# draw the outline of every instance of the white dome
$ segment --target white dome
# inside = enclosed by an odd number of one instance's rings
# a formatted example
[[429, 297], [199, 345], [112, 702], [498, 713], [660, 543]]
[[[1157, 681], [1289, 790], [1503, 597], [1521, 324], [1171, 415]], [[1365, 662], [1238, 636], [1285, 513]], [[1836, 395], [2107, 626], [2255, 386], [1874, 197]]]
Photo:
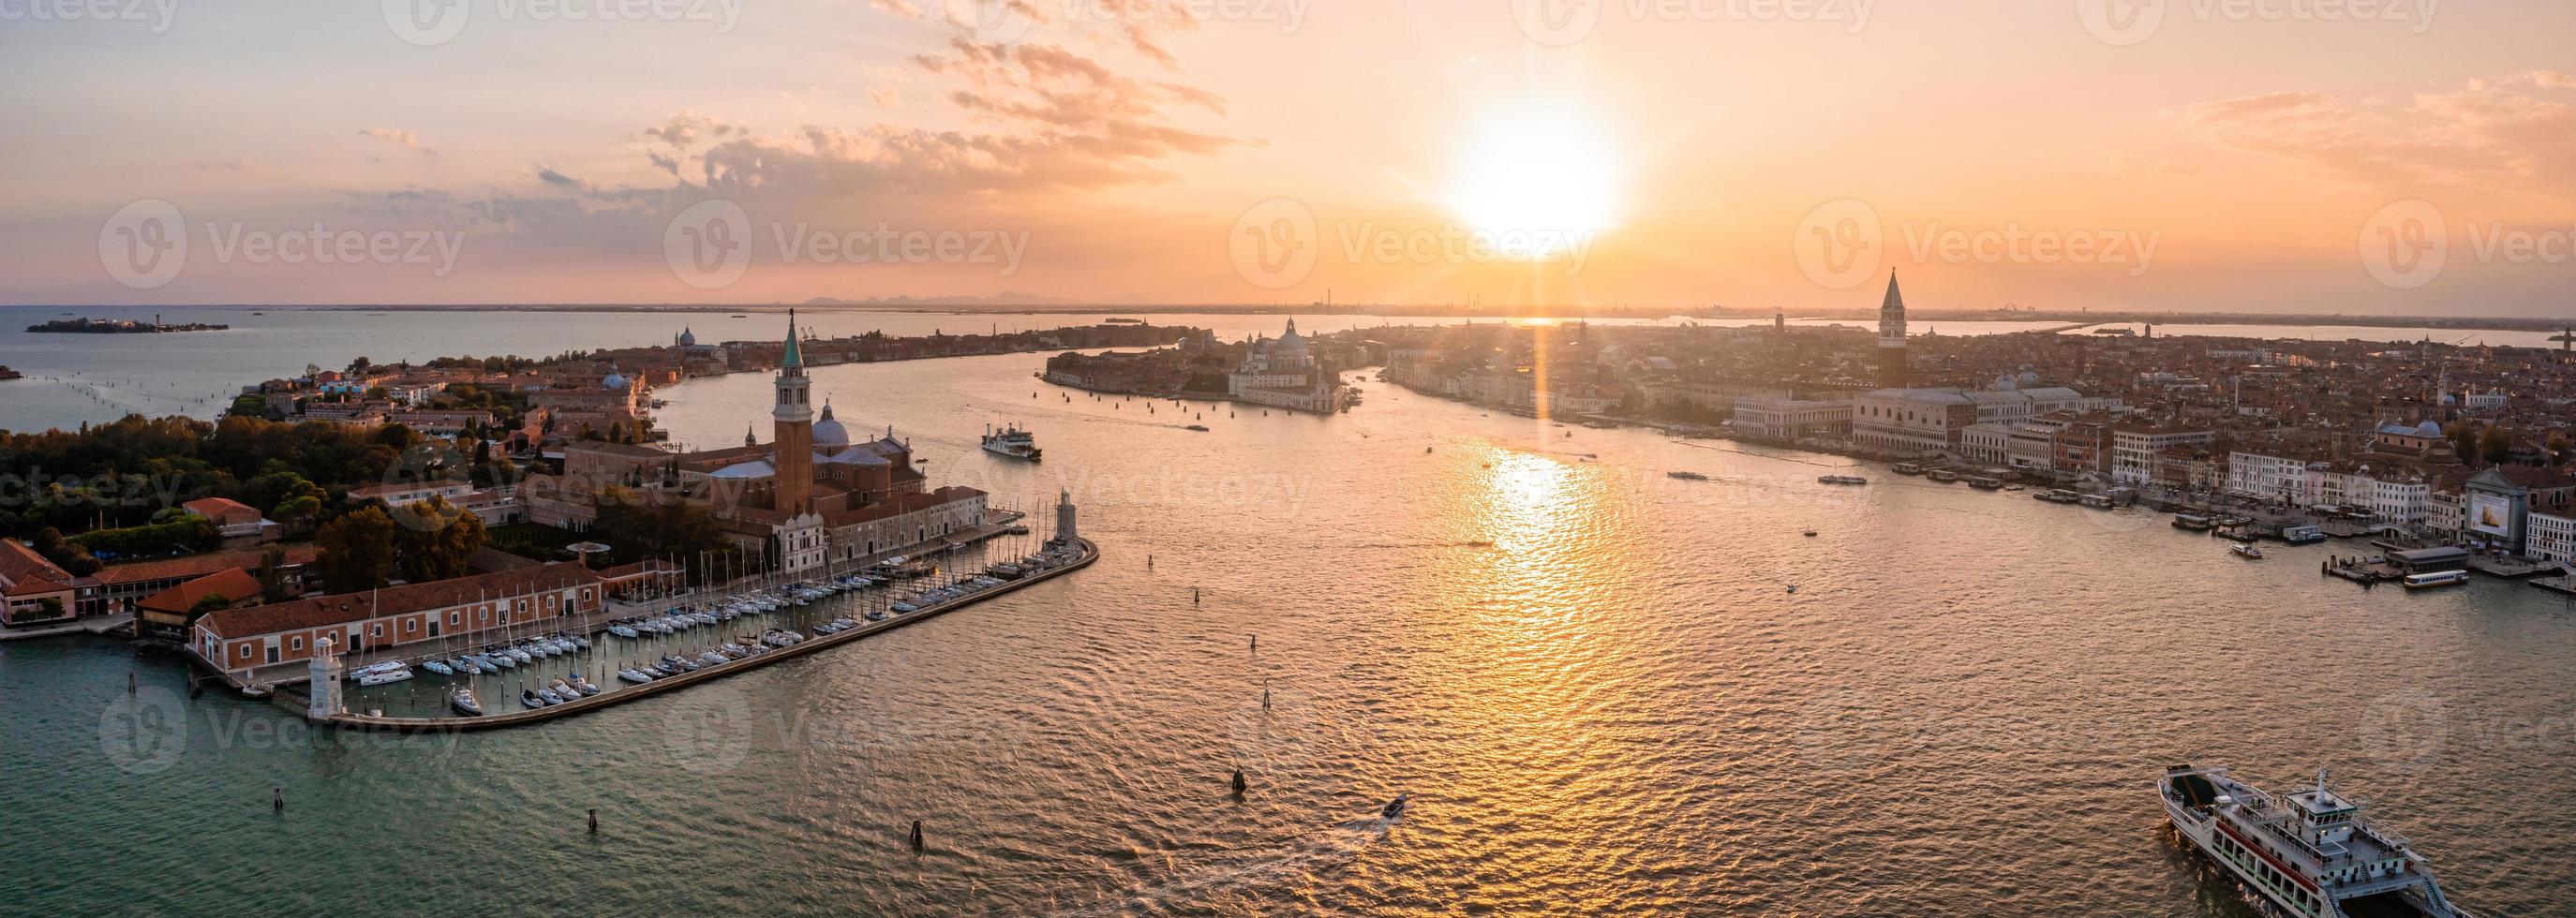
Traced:
[[613, 369], [602, 381], [603, 389], [609, 391], [625, 391], [629, 386], [629, 381]]
[[831, 406], [828, 401], [822, 411], [820, 421], [813, 426], [811, 433], [812, 444], [816, 449], [844, 447], [850, 443], [849, 435], [843, 424], [834, 418]]

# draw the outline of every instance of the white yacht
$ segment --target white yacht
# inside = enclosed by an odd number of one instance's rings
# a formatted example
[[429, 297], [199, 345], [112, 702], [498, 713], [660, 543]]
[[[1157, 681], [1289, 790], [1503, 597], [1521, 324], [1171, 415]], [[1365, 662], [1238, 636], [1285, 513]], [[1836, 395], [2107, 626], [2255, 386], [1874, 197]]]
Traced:
[[2412, 852], [2405, 838], [2361, 818], [2366, 803], [2330, 791], [2322, 771], [2315, 786], [2278, 799], [2260, 789], [2229, 779], [2226, 769], [2179, 765], [2169, 766], [2157, 786], [2175, 829], [2256, 895], [2295, 916], [2307, 918], [2365, 918], [2369, 916], [2411, 916], [2415, 918], [2471, 918], [2471, 913], [2447, 901], [2424, 856]]
[[982, 439], [982, 446], [986, 451], [1031, 461], [1039, 461], [1043, 451], [1034, 444], [1033, 435], [1012, 423], [997, 431], [988, 424]]

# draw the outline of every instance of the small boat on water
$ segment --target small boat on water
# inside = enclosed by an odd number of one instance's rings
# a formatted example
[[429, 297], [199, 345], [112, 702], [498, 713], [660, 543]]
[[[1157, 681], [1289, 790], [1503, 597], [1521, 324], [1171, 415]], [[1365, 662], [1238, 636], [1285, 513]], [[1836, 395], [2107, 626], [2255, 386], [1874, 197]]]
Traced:
[[484, 713], [479, 701], [469, 688], [459, 687], [450, 692], [450, 704], [453, 709], [466, 716], [480, 716]]
[[651, 682], [655, 677], [642, 671], [632, 668], [625, 668], [617, 671], [618, 678], [631, 683], [639, 684]]
[[538, 697], [550, 706], [564, 703], [569, 700], [550, 687], [541, 687], [534, 690]]
[[2463, 570], [2454, 570], [2407, 575], [2402, 582], [2406, 589], [2427, 589], [2466, 584], [2469, 579], [2468, 572]]
[[416, 675], [406, 665], [391, 669], [377, 669], [361, 673], [357, 678], [358, 683], [363, 686], [381, 685], [413, 679]]
[[2238, 543], [2230, 547], [2230, 552], [2240, 557], [2252, 560], [2263, 560], [2266, 556], [2262, 549], [2252, 544], [2246, 543]]
[[443, 661], [433, 659], [422, 662], [421, 667], [433, 673], [444, 676], [453, 675], [455, 670]]
[[602, 691], [601, 687], [588, 681], [585, 677], [579, 674], [573, 674], [568, 677], [572, 689], [582, 695], [587, 696], [597, 695]]
[[1841, 485], [1865, 485], [1869, 482], [1864, 477], [1851, 475], [1832, 474], [1818, 477], [1819, 483]]
[[1400, 794], [1381, 808], [1381, 819], [1388, 821], [1400, 820], [1406, 813], [1409, 808], [1410, 792]]
[[547, 701], [532, 690], [523, 690], [521, 699], [525, 707], [532, 709], [540, 709], [548, 705]]
[[474, 658], [466, 656], [460, 656], [450, 660], [449, 665], [456, 670], [475, 675], [479, 675], [485, 672], [485, 667], [478, 664]]
[[1210, 428], [1202, 425], [1192, 424], [1186, 426], [1182, 429], [1200, 432], [1209, 432]]
[[622, 623], [610, 625], [609, 632], [617, 636], [630, 639], [639, 637], [639, 633], [634, 628]]
[[1667, 475], [1671, 478], [1683, 480], [1704, 481], [1709, 479], [1708, 475], [1692, 471], [1668, 471]]

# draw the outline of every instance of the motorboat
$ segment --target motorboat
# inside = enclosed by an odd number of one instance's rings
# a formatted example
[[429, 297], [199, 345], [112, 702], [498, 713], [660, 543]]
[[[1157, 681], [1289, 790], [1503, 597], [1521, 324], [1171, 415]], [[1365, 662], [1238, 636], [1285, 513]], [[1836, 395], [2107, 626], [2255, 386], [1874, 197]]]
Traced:
[[466, 716], [480, 716], [484, 713], [479, 701], [471, 690], [465, 687], [458, 687], [450, 693], [450, 704], [453, 709]]
[[729, 658], [710, 650], [699, 653], [697, 660], [701, 663], [708, 666], [716, 666], [729, 662]]
[[435, 659], [422, 662], [421, 668], [442, 676], [454, 675], [454, 669], [445, 662]]
[[545, 700], [533, 690], [523, 690], [521, 700], [526, 707], [532, 709], [539, 709], [547, 706], [549, 702]]
[[865, 613], [863, 617], [870, 621], [884, 621], [890, 617], [884, 611], [871, 610]]
[[484, 672], [485, 668], [477, 663], [472, 657], [460, 656], [451, 660], [448, 665], [454, 669], [469, 674], [478, 675]]
[[609, 626], [609, 632], [617, 636], [631, 639], [639, 637], [639, 633], [632, 627], [623, 623], [619, 623]]
[[568, 700], [550, 687], [541, 687], [533, 690], [541, 700], [545, 701], [550, 706], [564, 703]]
[[398, 664], [394, 669], [375, 668], [363, 672], [356, 678], [359, 684], [365, 686], [381, 685], [413, 679], [415, 674], [409, 667]]
[[502, 652], [518, 663], [532, 663], [535, 657], [525, 649], [513, 646], [504, 648]]
[[653, 681], [654, 676], [633, 668], [619, 669], [616, 673], [620, 679], [631, 683], [640, 684]]
[[1675, 479], [1697, 481], [1705, 481], [1710, 479], [1708, 475], [1692, 471], [1667, 471], [1668, 477]]
[[1818, 477], [1818, 481], [1825, 484], [1844, 485], [1864, 485], [1868, 483], [1866, 477], [1851, 475], [1833, 474]]
[[578, 651], [589, 651], [592, 647], [592, 642], [588, 637], [580, 635], [573, 635], [565, 639]]
[[505, 652], [491, 651], [484, 654], [484, 659], [489, 663], [500, 669], [515, 669], [519, 662], [511, 655]]
[[2238, 543], [2230, 547], [2230, 552], [2240, 557], [2252, 560], [2263, 560], [2266, 556], [2262, 549], [2252, 544], [2246, 543]]
[[910, 613], [918, 611], [918, 607], [908, 602], [896, 602], [890, 605], [891, 610], [896, 613]]
[[1410, 794], [1402, 792], [1399, 796], [1390, 801], [1381, 808], [1381, 818], [1389, 822], [1401, 819], [1409, 808]]
[[574, 674], [568, 677], [571, 688], [583, 696], [591, 696], [599, 694], [602, 690], [599, 686], [590, 682], [583, 676], [579, 674]]

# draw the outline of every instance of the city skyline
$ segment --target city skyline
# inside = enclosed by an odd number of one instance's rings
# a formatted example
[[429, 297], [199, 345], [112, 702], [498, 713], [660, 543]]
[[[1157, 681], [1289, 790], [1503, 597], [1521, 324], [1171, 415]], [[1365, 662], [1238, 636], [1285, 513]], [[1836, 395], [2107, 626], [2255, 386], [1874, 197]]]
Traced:
[[107, 14], [27, 6], [1, 31], [23, 76], [115, 72], [9, 97], [12, 214], [0, 220], [0, 301], [31, 304], [350, 303], [752, 303], [915, 298], [1146, 304], [1506, 303], [1555, 308], [1864, 308], [1891, 269], [1912, 281], [1918, 311], [2024, 307], [2172, 312], [2541, 317], [2562, 313], [2576, 211], [2576, 71], [2560, 46], [2576, 11], [2537, 3], [2466, 6], [2015, 2], [1967, 15], [1922, 4], [1451, 2], [1389, 11], [1319, 3], [992, 5], [903, 1], [781, 7], [708, 3], [359, 5], [282, 18], [257, 11], [142, 5]]

